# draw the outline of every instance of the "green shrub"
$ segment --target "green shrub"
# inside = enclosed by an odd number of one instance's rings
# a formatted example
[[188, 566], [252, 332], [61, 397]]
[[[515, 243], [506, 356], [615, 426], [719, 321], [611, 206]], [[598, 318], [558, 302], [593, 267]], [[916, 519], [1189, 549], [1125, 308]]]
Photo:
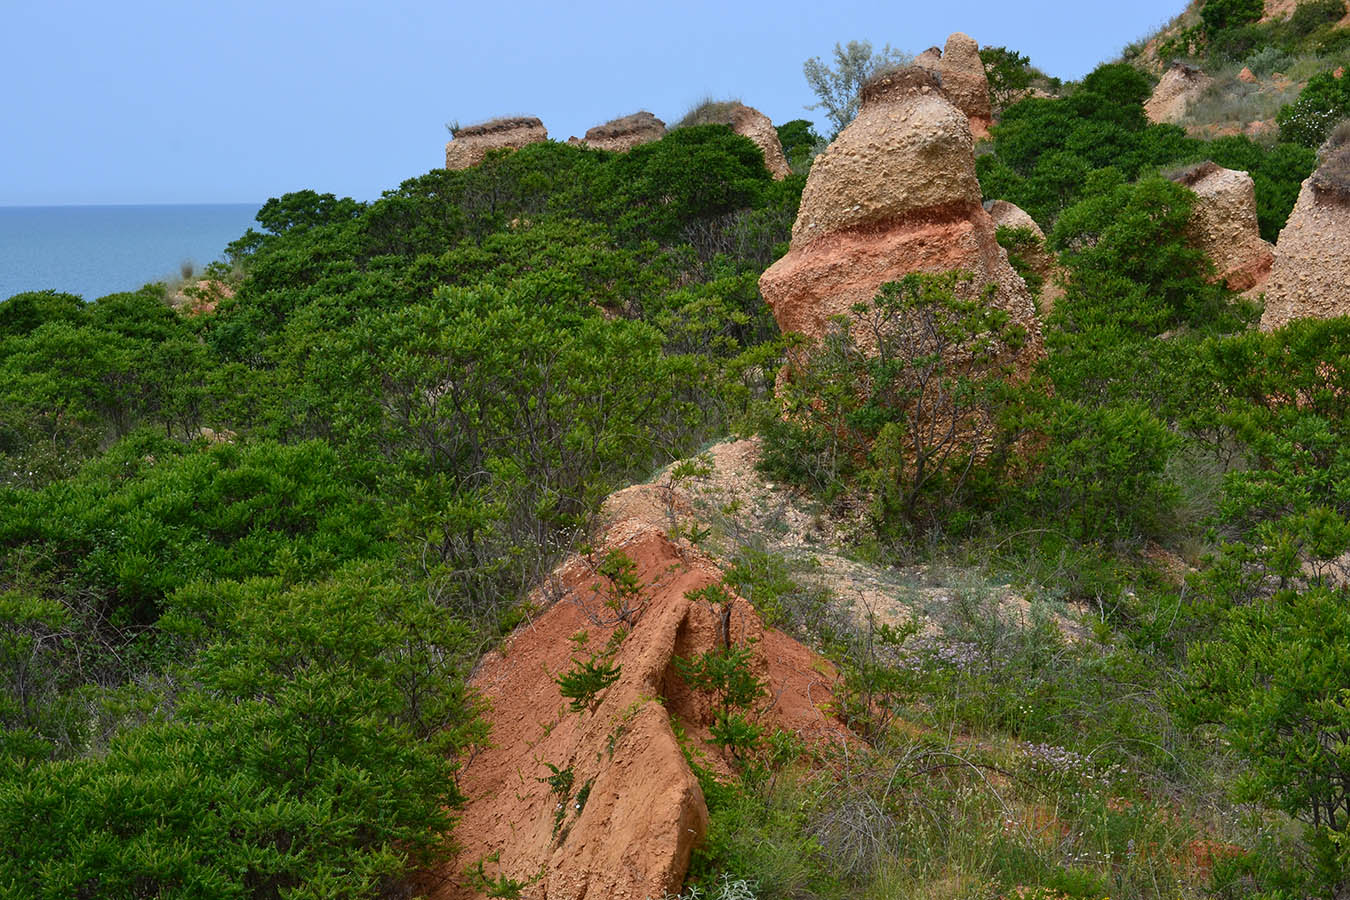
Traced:
[[[914, 275], [883, 285], [872, 302], [856, 308], [857, 322], [839, 320], [824, 341], [796, 368], [784, 394], [787, 417], [767, 430], [764, 466], [782, 478], [803, 478], [826, 490], [838, 489], [856, 471], [874, 499], [874, 517], [881, 532], [894, 537], [909, 531], [942, 527], [967, 497], [973, 473], [1000, 456], [1011, 436], [999, 432], [998, 413], [1010, 354], [1019, 350], [1026, 336], [1021, 327], [1010, 324], [1007, 314], [980, 300], [962, 299], [956, 286], [970, 278], [961, 272], [942, 275]], [[983, 461], [977, 460], [973, 434], [989, 440]], [[856, 333], [864, 332], [872, 346], [864, 353]]]
[[795, 119], [777, 126], [776, 131], [785, 156], [789, 162], [794, 172], [804, 171], [812, 157], [826, 146], [824, 139], [814, 131], [813, 123], [804, 119]]
[[1282, 590], [1268, 600], [1233, 609], [1218, 628], [1217, 637], [1192, 649], [1186, 687], [1174, 697], [1189, 722], [1215, 727], [1250, 766], [1234, 787], [1238, 799], [1279, 807], [1305, 824], [1323, 888], [1333, 893], [1350, 884], [1350, 856], [1345, 851], [1350, 822], [1350, 755], [1343, 737], [1350, 725], [1344, 700], [1347, 687], [1342, 657], [1350, 638], [1350, 620], [1344, 591], [1316, 588], [1305, 591]]
[[1211, 36], [1224, 30], [1258, 21], [1264, 13], [1264, 0], [1205, 0], [1200, 12], [1207, 34]]
[[1345, 79], [1337, 79], [1330, 73], [1323, 73], [1310, 79], [1298, 99], [1282, 108], [1277, 115], [1281, 141], [1298, 144], [1304, 147], [1314, 149], [1321, 145], [1334, 126], [1340, 121], [1350, 116], [1350, 90]]
[[1046, 439], [1045, 449], [1036, 459], [1039, 468], [1022, 495], [1034, 510], [1030, 520], [1056, 523], [1056, 528], [1078, 540], [1088, 541], [1155, 533], [1177, 501], [1176, 490], [1165, 477], [1168, 462], [1180, 446], [1180, 439], [1147, 408], [1134, 402], [1097, 407], [1053, 400], [1039, 429]]
[[1131, 65], [1123, 63], [1109, 63], [1101, 65], [1085, 76], [1081, 84], [1081, 91], [1085, 94], [1094, 95], [1106, 103], [1127, 107], [1140, 106], [1148, 99], [1152, 92], [1153, 84], [1147, 75]]
[[473, 736], [480, 740], [465, 693], [467, 632], [444, 616], [419, 590], [408, 590], [372, 568], [350, 571], [333, 581], [287, 590], [276, 580], [259, 580], [197, 595], [212, 606], [218, 631], [207, 638], [200, 659], [175, 690], [175, 715], [123, 732], [98, 757], [0, 770], [0, 836], [8, 850], [0, 860], [0, 881], [15, 898], [62, 896], [221, 896], [370, 897], [414, 871], [445, 859], [452, 848], [443, 837], [462, 798], [455, 787], [453, 753]]
[[1021, 97], [1031, 85], [1033, 74], [1028, 57], [1005, 47], [983, 47], [979, 52], [988, 79], [990, 96], [995, 112], [1000, 112]]
[[1287, 22], [1288, 29], [1295, 38], [1305, 38], [1323, 26], [1335, 24], [1347, 14], [1346, 0], [1302, 0], [1297, 6]]

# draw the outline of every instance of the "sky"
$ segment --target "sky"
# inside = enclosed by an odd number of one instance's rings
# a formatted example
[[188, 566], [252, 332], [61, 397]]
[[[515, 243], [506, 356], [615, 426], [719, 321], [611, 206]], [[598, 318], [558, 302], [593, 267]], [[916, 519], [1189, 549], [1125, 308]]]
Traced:
[[565, 140], [596, 124], [643, 108], [672, 123], [703, 98], [738, 99], [765, 112], [776, 124], [799, 117], [825, 122], [801, 73], [804, 59], [829, 56], [836, 42], [864, 40], [916, 53], [961, 30], [985, 45], [1018, 49], [1049, 75], [1075, 80], [1181, 11], [1186, 0], [1138, 0], [1125, 4], [1059, 0], [953, 0], [918, 2], [650, 0], [615, 2], [396, 0], [363, 3], [308, 0], [98, 0], [0, 0], [0, 205], [115, 203], [257, 203], [291, 190], [310, 189], [367, 200], [443, 163], [447, 122], [473, 123], [501, 115], [537, 115], [554, 139]]

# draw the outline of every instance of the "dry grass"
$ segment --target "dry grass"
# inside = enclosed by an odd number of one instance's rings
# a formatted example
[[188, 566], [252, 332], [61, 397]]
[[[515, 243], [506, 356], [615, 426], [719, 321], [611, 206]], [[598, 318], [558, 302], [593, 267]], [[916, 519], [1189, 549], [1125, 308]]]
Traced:
[[884, 70], [873, 75], [864, 83], [860, 91], [861, 101], [863, 105], [890, 97], [898, 97], [927, 87], [933, 90], [941, 91], [941, 79], [937, 72], [918, 66], [905, 66], [897, 68]]
[[1327, 139], [1319, 149], [1318, 153], [1319, 159], [1326, 159], [1333, 153], [1350, 143], [1350, 119], [1346, 119], [1337, 124], [1330, 133]]
[[456, 123], [452, 123], [451, 132], [452, 136], [456, 138], [481, 136], [524, 128], [542, 127], [542, 121], [535, 116], [503, 116], [470, 126], [460, 126]]
[[1182, 124], [1191, 127], [1234, 125], [1240, 127], [1255, 121], [1273, 121], [1280, 108], [1298, 97], [1302, 86], [1296, 82], [1245, 83], [1237, 78], [1242, 67], [1239, 63], [1222, 67], [1211, 73], [1212, 82], [1202, 95], [1190, 104]]
[[642, 110], [594, 127], [586, 132], [587, 139], [609, 139], [621, 137], [635, 133], [644, 132], [658, 128], [664, 131], [665, 127], [664, 122], [648, 111]]
[[1163, 176], [1176, 183], [1189, 188], [1193, 187], [1209, 175], [1223, 168], [1211, 161], [1205, 161], [1165, 172]]
[[705, 97], [693, 105], [675, 125], [671, 126], [671, 130], [702, 125], [715, 124], [729, 124], [734, 110], [743, 103], [739, 98], [719, 101], [709, 97]]

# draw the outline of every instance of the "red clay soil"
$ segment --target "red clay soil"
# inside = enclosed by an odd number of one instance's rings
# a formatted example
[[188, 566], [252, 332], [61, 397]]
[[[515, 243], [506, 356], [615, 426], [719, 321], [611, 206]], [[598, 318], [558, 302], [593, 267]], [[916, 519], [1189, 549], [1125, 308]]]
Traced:
[[[626, 518], [609, 528], [592, 557], [574, 559], [557, 572], [553, 604], [482, 662], [471, 683], [490, 705], [491, 745], [471, 755], [460, 774], [460, 787], [470, 799], [453, 836], [463, 850], [430, 887], [434, 900], [465, 900], [485, 896], [464, 873], [479, 866], [490, 880], [504, 876], [528, 884], [521, 896], [541, 900], [657, 898], [680, 889], [692, 852], [706, 831], [708, 815], [703, 794], [675, 735], [678, 728], [705, 767], [729, 773], [728, 759], [708, 742], [709, 698], [691, 693], [672, 662], [723, 645], [722, 619], [708, 604], [685, 595], [721, 580], [721, 570], [693, 549], [676, 545], [664, 535], [657, 487], [644, 485], [627, 490]], [[806, 647], [782, 633], [765, 628], [749, 604], [737, 598], [730, 611], [731, 642], [753, 647], [753, 670], [769, 689], [757, 712], [759, 724], [800, 734], [811, 745], [842, 739], [843, 728], [829, 714], [834, 671]], [[647, 604], [616, 652], [621, 674], [593, 711], [571, 712], [554, 678], [604, 648], [615, 631], [603, 603], [608, 580], [596, 574], [594, 562], [617, 547], [635, 562]], [[555, 770], [573, 773], [565, 800], [545, 781]]]

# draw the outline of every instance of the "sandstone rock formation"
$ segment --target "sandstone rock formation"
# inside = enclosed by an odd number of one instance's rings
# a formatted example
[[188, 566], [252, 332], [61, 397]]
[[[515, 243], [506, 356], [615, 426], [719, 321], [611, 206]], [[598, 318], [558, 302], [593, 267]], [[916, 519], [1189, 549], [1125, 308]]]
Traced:
[[1214, 264], [1220, 277], [1231, 290], [1244, 291], [1260, 286], [1269, 275], [1274, 257], [1273, 248], [1260, 237], [1253, 180], [1247, 173], [1223, 168], [1211, 161], [1191, 168], [1174, 178], [1177, 182], [1191, 189], [1197, 196], [1188, 227], [1190, 242], [1205, 253]]
[[1156, 123], [1168, 123], [1177, 124], [1184, 116], [1190, 104], [1202, 94], [1213, 80], [1198, 68], [1178, 62], [1173, 64], [1164, 74], [1144, 107], [1149, 121]]
[[1273, 330], [1295, 319], [1311, 317], [1326, 318], [1350, 314], [1350, 145], [1330, 153], [1316, 171], [1304, 182], [1296, 205], [1276, 244], [1274, 265], [1265, 287], [1265, 309], [1261, 322], [1261, 330]]
[[940, 66], [942, 55], [942, 48], [935, 46], [929, 48], [915, 58], [912, 64], [937, 72]]
[[914, 64], [937, 73], [944, 93], [950, 101], [965, 113], [969, 119], [972, 132], [976, 138], [985, 138], [992, 123], [992, 107], [986, 73], [979, 55], [979, 44], [967, 35], [957, 32], [948, 37], [944, 51], [932, 47], [915, 59]]
[[593, 148], [621, 152], [626, 152], [636, 146], [659, 140], [666, 134], [666, 124], [650, 112], [640, 111], [591, 128], [587, 131], [584, 138], [570, 138], [569, 143], [583, 144]]
[[963, 270], [974, 275], [973, 291], [994, 284], [993, 304], [1007, 311], [1012, 322], [1027, 329], [1028, 339], [1014, 362], [1022, 370], [1044, 353], [1039, 327], [1025, 284], [1008, 263], [1006, 254], [996, 243], [994, 222], [981, 204], [981, 190], [975, 175], [973, 138], [965, 115], [945, 98], [933, 73], [916, 66], [884, 74], [863, 87], [861, 112], [814, 163], [803, 194], [789, 253], [764, 273], [759, 283], [781, 329], [818, 340], [827, 333], [831, 316], [849, 313], [855, 303], [871, 301], [880, 285], [910, 273]]
[[454, 170], [466, 169], [478, 165], [490, 150], [505, 148], [518, 149], [532, 143], [548, 140], [547, 132], [540, 120], [534, 117], [512, 117], [495, 119], [476, 125], [460, 128], [454, 132], [453, 138], [446, 146], [446, 168]]
[[[491, 745], [471, 755], [459, 778], [469, 802], [454, 834], [462, 853], [428, 889], [436, 900], [481, 897], [463, 873], [485, 858], [484, 874], [529, 883], [521, 896], [535, 900], [644, 900], [679, 891], [693, 847], [704, 835], [709, 817], [699, 784], [686, 761], [671, 723], [676, 722], [713, 770], [729, 773], [728, 758], [708, 742], [712, 703], [689, 690], [673, 662], [727, 644], [752, 647], [752, 670], [769, 687], [759, 714], [761, 724], [794, 732], [812, 745], [846, 738], [841, 727], [827, 712], [833, 675], [830, 666], [788, 635], [765, 628], [749, 604], [736, 598], [727, 614], [687, 594], [720, 581], [722, 572], [692, 544], [671, 542], [666, 533], [674, 509], [687, 503], [666, 483], [641, 484], [616, 493], [605, 503], [603, 528], [591, 557], [575, 557], [557, 571], [546, 593], [553, 604], [482, 661], [471, 683], [490, 705]], [[644, 604], [614, 657], [621, 675], [592, 711], [570, 712], [554, 678], [606, 646], [615, 633], [612, 611], [603, 604], [610, 583], [597, 572], [596, 561], [618, 549], [634, 561]], [[546, 781], [555, 770], [571, 773], [565, 797]]]
[[1007, 201], [997, 200], [984, 204], [996, 228], [1026, 229], [1034, 235], [1036, 242], [1018, 251], [1043, 282], [1037, 299], [1037, 306], [1042, 315], [1048, 315], [1053, 309], [1055, 303], [1063, 294], [1063, 288], [1060, 282], [1060, 270], [1054, 253], [1048, 248], [1043, 231], [1030, 215], [1019, 207]]
[[735, 133], [748, 138], [759, 147], [764, 156], [767, 169], [777, 181], [790, 175], [791, 171], [772, 121], [762, 113], [737, 101], [705, 103], [684, 119], [680, 124], [685, 126], [715, 124], [728, 125]]

